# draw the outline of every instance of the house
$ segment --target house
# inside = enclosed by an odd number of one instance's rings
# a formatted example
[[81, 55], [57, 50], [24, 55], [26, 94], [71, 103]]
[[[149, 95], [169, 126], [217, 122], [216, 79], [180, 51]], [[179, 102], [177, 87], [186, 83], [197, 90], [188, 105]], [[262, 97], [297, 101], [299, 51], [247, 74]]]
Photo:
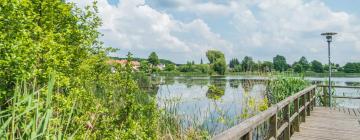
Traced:
[[166, 65], [164, 64], [158, 64], [157, 66], [160, 70], [164, 70]]
[[[124, 66], [129, 62], [127, 60], [110, 60], [106, 63], [113, 65], [111, 64], [121, 64], [119, 65]], [[139, 70], [140, 66], [140, 62], [136, 61], [131, 61], [132, 68], [137, 71]]]

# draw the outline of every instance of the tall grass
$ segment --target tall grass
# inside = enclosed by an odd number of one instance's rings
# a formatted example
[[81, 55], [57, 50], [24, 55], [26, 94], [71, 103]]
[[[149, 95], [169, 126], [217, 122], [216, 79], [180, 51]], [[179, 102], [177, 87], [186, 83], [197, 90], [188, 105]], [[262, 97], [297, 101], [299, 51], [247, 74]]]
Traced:
[[[35, 86], [31, 86], [31, 88], [24, 82], [16, 86], [13, 97], [6, 102], [8, 106], [4, 109], [0, 110], [0, 139], [65, 139], [72, 138], [76, 132], [67, 133], [67, 130], [72, 118], [73, 109], [66, 114], [54, 114], [53, 104], [54, 104], [52, 100], [53, 96], [54, 78], [50, 79], [47, 86], [40, 89], [41, 90], [36, 90]], [[60, 122], [56, 123], [51, 120], [55, 117], [60, 118]]]

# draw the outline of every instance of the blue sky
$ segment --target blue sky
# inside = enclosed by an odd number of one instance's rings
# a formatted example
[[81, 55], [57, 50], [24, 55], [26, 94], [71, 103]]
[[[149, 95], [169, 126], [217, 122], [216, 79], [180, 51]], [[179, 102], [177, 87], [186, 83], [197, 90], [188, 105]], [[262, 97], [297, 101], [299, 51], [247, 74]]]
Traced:
[[[224, 52], [227, 60], [234, 58], [241, 59], [245, 56], [251, 56], [256, 60], [262, 61], [266, 60], [271, 61], [274, 56], [278, 54], [285, 56], [290, 64], [297, 60], [302, 56], [308, 57], [308, 62], [316, 59], [325, 63], [327, 59], [327, 50], [325, 41], [319, 33], [331, 31], [340, 33], [335, 37], [332, 49], [333, 61], [339, 63], [360, 61], [360, 8], [356, 8], [360, 4], [359, 0], [227, 0], [112, 0], [98, 0], [99, 15], [103, 20], [103, 26], [99, 29], [104, 35], [102, 39], [106, 45], [121, 49], [120, 51], [111, 55], [122, 57], [129, 51], [139, 57], [146, 57], [153, 51], [157, 52], [160, 58], [168, 59], [178, 63], [185, 63], [193, 60], [198, 63], [202, 57], [206, 61], [205, 52], [210, 49], [220, 50]], [[70, 0], [81, 6], [88, 4], [88, 1]]]

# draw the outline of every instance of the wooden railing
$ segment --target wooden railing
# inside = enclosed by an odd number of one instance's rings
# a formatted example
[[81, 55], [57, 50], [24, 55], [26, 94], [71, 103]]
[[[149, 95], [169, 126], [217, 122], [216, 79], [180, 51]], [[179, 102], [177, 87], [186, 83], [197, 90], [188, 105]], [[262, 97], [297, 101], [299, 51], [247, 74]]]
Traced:
[[[279, 136], [282, 136], [284, 140], [289, 140], [291, 136], [291, 127], [293, 127], [295, 131], [299, 131], [299, 127], [301, 122], [305, 122], [306, 116], [310, 116], [310, 112], [315, 105], [315, 93], [316, 85], [313, 85], [291, 96], [272, 106], [268, 109], [255, 116], [254, 116], [235, 126], [213, 137], [214, 140], [236, 140], [240, 139], [251, 140], [253, 137], [253, 130], [265, 122], [269, 121], [270, 128], [269, 139], [278, 139]], [[290, 115], [290, 106], [293, 102], [294, 106], [294, 113]], [[283, 119], [281, 122], [278, 117], [278, 116], [282, 115]]]
[[[328, 85], [317, 85], [317, 87], [322, 88], [322, 92], [323, 92], [322, 94], [324, 102], [323, 105], [326, 106], [330, 106], [330, 103], [328, 99], [329, 99], [328, 89]], [[337, 89], [335, 88], [340, 88], [355, 89], [359, 89], [360, 91], [360, 86], [346, 86], [332, 85], [331, 87]], [[345, 96], [345, 95], [343, 96], [333, 95], [330, 97], [335, 98], [340, 98], [355, 99], [360, 99], [360, 97], [359, 96], [355, 97], [357, 96]]]

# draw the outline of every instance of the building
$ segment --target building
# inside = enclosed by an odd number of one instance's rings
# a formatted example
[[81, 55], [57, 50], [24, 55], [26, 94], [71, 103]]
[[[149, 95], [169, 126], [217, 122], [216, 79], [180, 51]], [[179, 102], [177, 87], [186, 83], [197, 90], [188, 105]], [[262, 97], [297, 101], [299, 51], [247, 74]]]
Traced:
[[[109, 59], [108, 64], [121, 64], [119, 65], [124, 66], [129, 62], [126, 60], [110, 60]], [[140, 62], [136, 61], [131, 61], [132, 68], [137, 71], [139, 70], [140, 66]]]

